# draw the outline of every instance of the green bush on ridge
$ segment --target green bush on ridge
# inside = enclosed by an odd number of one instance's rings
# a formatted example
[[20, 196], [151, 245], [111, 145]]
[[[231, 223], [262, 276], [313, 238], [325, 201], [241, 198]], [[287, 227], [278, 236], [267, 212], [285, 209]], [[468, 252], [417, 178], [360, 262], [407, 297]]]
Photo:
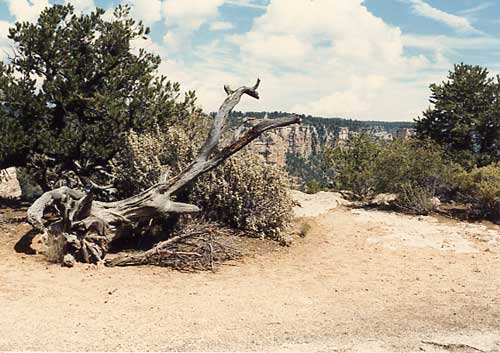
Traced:
[[396, 194], [394, 206], [409, 212], [419, 214], [428, 214], [434, 211], [439, 204], [438, 200], [453, 200], [470, 204], [475, 215], [489, 218], [496, 221], [500, 220], [500, 163], [492, 164], [479, 168], [475, 167], [468, 171], [460, 165], [450, 160], [440, 146], [428, 140], [411, 139], [388, 142], [377, 142], [366, 136], [361, 136], [351, 140], [346, 146], [338, 146], [327, 152], [323, 167], [330, 169], [336, 190], [350, 190], [358, 200], [367, 200], [378, 194], [385, 193]]

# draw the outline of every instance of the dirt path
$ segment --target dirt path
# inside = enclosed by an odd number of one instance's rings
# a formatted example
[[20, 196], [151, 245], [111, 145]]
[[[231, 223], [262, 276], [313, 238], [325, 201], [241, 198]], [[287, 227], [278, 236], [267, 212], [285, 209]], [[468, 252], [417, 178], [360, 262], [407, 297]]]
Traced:
[[235, 351], [366, 352], [500, 352], [500, 247], [496, 244], [500, 228], [456, 223], [341, 207], [307, 220], [312, 226], [311, 231], [290, 248], [281, 248], [220, 269], [217, 273], [182, 274], [159, 268], [99, 268], [84, 266], [68, 269], [46, 264], [41, 257], [17, 254], [12, 251], [15, 241], [28, 229], [21, 225], [14, 229], [0, 226], [0, 249], [0, 350], [86, 350], [169, 351], [174, 350]]

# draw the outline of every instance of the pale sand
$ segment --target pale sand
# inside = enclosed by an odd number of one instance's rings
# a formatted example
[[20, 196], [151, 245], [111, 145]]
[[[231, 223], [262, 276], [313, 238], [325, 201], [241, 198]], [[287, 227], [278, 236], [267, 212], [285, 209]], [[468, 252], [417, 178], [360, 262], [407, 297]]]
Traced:
[[[499, 227], [489, 226], [484, 228], [457, 223], [429, 218], [417, 219], [408, 216], [379, 212], [352, 210], [338, 205], [335, 197], [329, 203], [325, 195], [319, 194], [322, 216], [298, 219], [298, 223], [308, 222], [312, 227], [304, 239], [297, 240], [291, 247], [265, 251], [260, 255], [220, 268], [217, 273], [180, 273], [161, 268], [98, 268], [82, 265], [72, 269], [46, 264], [43, 257], [17, 254], [12, 250], [16, 240], [29, 229], [26, 225], [0, 224], [0, 350], [110, 350], [160, 350], [333, 352], [479, 352], [471, 347], [487, 352], [500, 352], [500, 262], [498, 245], [488, 240]], [[448, 247], [437, 246], [446, 240], [453, 240]], [[422, 342], [433, 341], [442, 346]], [[420, 239], [416, 243], [407, 239]]]

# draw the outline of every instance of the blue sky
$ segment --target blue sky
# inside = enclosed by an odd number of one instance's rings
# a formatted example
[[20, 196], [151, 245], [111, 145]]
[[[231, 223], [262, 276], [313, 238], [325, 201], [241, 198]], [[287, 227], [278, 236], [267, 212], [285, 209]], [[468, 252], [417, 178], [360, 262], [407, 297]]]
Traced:
[[[443, 81], [454, 63], [462, 62], [487, 66], [492, 74], [500, 74], [500, 1], [495, 0], [136, 0], [75, 0], [71, 1], [78, 11], [87, 12], [96, 6], [109, 10], [106, 15], [111, 17], [111, 9], [119, 3], [129, 3], [133, 9], [133, 16], [146, 22], [152, 29], [150, 39], [134, 43], [134, 48], [143, 47], [162, 56], [163, 62], [159, 71], [182, 84], [183, 89], [197, 90], [200, 105], [207, 111], [215, 111], [224, 97], [223, 85], [227, 83], [233, 86], [252, 83], [259, 76], [262, 80], [260, 101], [245, 99], [238, 108], [244, 110], [281, 110], [323, 116], [339, 116], [367, 120], [411, 120], [428, 106], [429, 83]], [[39, 0], [0, 0], [0, 55], [4, 58], [12, 48], [6, 37], [9, 27], [16, 21], [33, 21], [44, 6], [65, 1]]]

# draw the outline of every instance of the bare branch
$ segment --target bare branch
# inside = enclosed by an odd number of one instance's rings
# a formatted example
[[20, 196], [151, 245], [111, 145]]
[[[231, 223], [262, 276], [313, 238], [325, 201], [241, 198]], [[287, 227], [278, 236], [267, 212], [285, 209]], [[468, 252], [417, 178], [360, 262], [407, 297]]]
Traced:
[[225, 84], [224, 89], [228, 96], [229, 95], [230, 95], [234, 93], [234, 89], [233, 91], [229, 86], [230, 85], [226, 85]]
[[[265, 120], [257, 124], [228, 146], [224, 148], [211, 159], [210, 157], [218, 147], [222, 135], [225, 129], [229, 115], [234, 108], [240, 101], [242, 96], [246, 94], [254, 98], [259, 99], [259, 95], [257, 91], [261, 81], [258, 78], [256, 82], [252, 87], [243, 86], [234, 91], [230, 89], [227, 85], [224, 88], [228, 96], [224, 101], [215, 117], [208, 137], [201, 149], [198, 155], [188, 168], [168, 183], [162, 184], [160, 187], [161, 192], [165, 192], [170, 194], [174, 193], [196, 178], [197, 176], [214, 168], [242, 148], [247, 145], [261, 134], [269, 129], [300, 123], [300, 119], [297, 117], [286, 118], [273, 120]], [[238, 134], [242, 134], [241, 129], [237, 129]]]

